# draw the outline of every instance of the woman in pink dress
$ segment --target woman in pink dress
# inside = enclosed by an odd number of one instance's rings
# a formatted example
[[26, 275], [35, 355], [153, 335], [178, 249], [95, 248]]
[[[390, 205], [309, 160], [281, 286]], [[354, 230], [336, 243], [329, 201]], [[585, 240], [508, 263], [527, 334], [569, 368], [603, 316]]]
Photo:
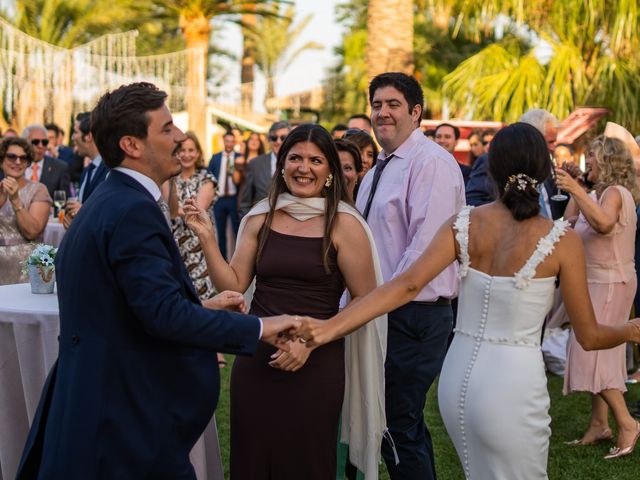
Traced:
[[[588, 193], [565, 171], [557, 169], [557, 187], [570, 193], [572, 197], [565, 213], [566, 219], [577, 215], [575, 229], [584, 241], [589, 292], [598, 323], [605, 325], [623, 325], [628, 319], [637, 284], [634, 265], [634, 248], [636, 228], [636, 206], [640, 201], [640, 192], [637, 187], [633, 161], [625, 145], [617, 139], [600, 136], [593, 141], [586, 159], [587, 179], [595, 185], [593, 193]], [[582, 438], [568, 443], [578, 445], [588, 445], [612, 439], [613, 435], [608, 423], [608, 409], [611, 408], [618, 430], [616, 445], [605, 458], [610, 459], [631, 454], [640, 434], [640, 424], [630, 415], [624, 400], [626, 372], [625, 344], [607, 350], [583, 351], [572, 332], [569, 342], [564, 387], [564, 394], [578, 391], [592, 393], [592, 412], [590, 424]]]

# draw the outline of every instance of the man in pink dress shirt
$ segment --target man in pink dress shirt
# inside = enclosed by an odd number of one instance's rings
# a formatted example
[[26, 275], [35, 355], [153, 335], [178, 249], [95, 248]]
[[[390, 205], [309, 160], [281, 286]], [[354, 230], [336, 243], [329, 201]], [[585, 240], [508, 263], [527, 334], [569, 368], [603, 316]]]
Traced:
[[[367, 173], [358, 192], [357, 205], [371, 228], [379, 254], [384, 281], [388, 281], [406, 270], [428, 246], [440, 226], [464, 206], [464, 184], [460, 170], [453, 156], [426, 138], [418, 127], [423, 113], [423, 93], [416, 79], [401, 73], [385, 73], [373, 78], [369, 88], [373, 127], [376, 137], [382, 148], [376, 166]], [[423, 417], [426, 394], [441, 368], [453, 319], [450, 300], [458, 294], [457, 264], [452, 264], [418, 294], [415, 300], [389, 313], [388, 347], [385, 368], [387, 422], [399, 457], [397, 466], [391, 442], [383, 442], [382, 452], [392, 479], [435, 479], [435, 472], [431, 439]]]

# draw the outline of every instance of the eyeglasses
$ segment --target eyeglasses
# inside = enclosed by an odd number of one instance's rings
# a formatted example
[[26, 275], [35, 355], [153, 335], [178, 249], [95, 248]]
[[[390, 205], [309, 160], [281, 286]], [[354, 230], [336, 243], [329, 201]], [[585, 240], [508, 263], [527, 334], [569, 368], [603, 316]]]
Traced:
[[369, 132], [365, 130], [352, 128], [345, 131], [343, 138], [345, 138], [352, 135], [360, 134], [364, 134], [368, 137], [370, 138], [371, 136]]
[[27, 155], [19, 155], [12, 153], [6, 153], [5, 155], [5, 159], [15, 163], [15, 162], [26, 163], [28, 162], [28, 158]]
[[279, 140], [281, 142], [282, 142], [286, 139], [287, 135], [279, 135], [281, 136], [273, 135], [269, 135], [269, 138], [271, 142], [275, 142]]
[[32, 139], [31, 142], [32, 145], [37, 146], [41, 144], [46, 147], [49, 143], [49, 140], [47, 139]]

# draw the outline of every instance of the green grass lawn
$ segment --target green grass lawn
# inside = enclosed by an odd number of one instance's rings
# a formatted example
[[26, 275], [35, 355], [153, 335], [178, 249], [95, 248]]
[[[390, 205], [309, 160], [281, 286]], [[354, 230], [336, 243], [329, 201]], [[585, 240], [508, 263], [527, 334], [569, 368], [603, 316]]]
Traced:
[[[633, 456], [605, 462], [602, 458], [613, 444], [585, 447], [571, 447], [564, 445], [564, 441], [579, 438], [588, 425], [590, 414], [590, 397], [586, 394], [576, 394], [566, 397], [562, 395], [562, 378], [551, 375], [549, 381], [551, 400], [552, 433], [548, 468], [549, 478], [555, 480], [640, 480], [640, 448]], [[439, 414], [436, 395], [437, 388], [435, 384], [429, 392], [425, 415], [433, 439], [436, 456], [436, 467], [439, 478], [443, 480], [465, 480], [454, 448], [449, 439]], [[229, 477], [229, 380], [233, 356], [226, 355], [230, 365], [221, 371], [221, 395], [216, 414], [225, 478]], [[634, 402], [640, 400], [640, 384], [630, 386], [629, 391], [625, 396], [628, 401]], [[389, 480], [384, 463], [380, 469], [380, 480]]]

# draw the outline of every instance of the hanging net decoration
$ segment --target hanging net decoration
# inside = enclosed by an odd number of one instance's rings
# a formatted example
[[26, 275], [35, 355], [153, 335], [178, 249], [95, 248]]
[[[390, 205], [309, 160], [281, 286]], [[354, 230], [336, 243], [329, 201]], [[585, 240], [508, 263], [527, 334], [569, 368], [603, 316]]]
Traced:
[[114, 89], [123, 84], [139, 81], [149, 81], [168, 93], [168, 106], [172, 111], [186, 110], [188, 101], [203, 102], [205, 75], [189, 75], [189, 71], [204, 72], [205, 52], [195, 49], [166, 54], [147, 56], [136, 56], [136, 43], [137, 31], [109, 34], [72, 49], [64, 49], [29, 36], [0, 18], [0, 127], [11, 126], [19, 130], [32, 123], [54, 122], [62, 127], [68, 125], [74, 113], [91, 110], [97, 100], [105, 91]]

